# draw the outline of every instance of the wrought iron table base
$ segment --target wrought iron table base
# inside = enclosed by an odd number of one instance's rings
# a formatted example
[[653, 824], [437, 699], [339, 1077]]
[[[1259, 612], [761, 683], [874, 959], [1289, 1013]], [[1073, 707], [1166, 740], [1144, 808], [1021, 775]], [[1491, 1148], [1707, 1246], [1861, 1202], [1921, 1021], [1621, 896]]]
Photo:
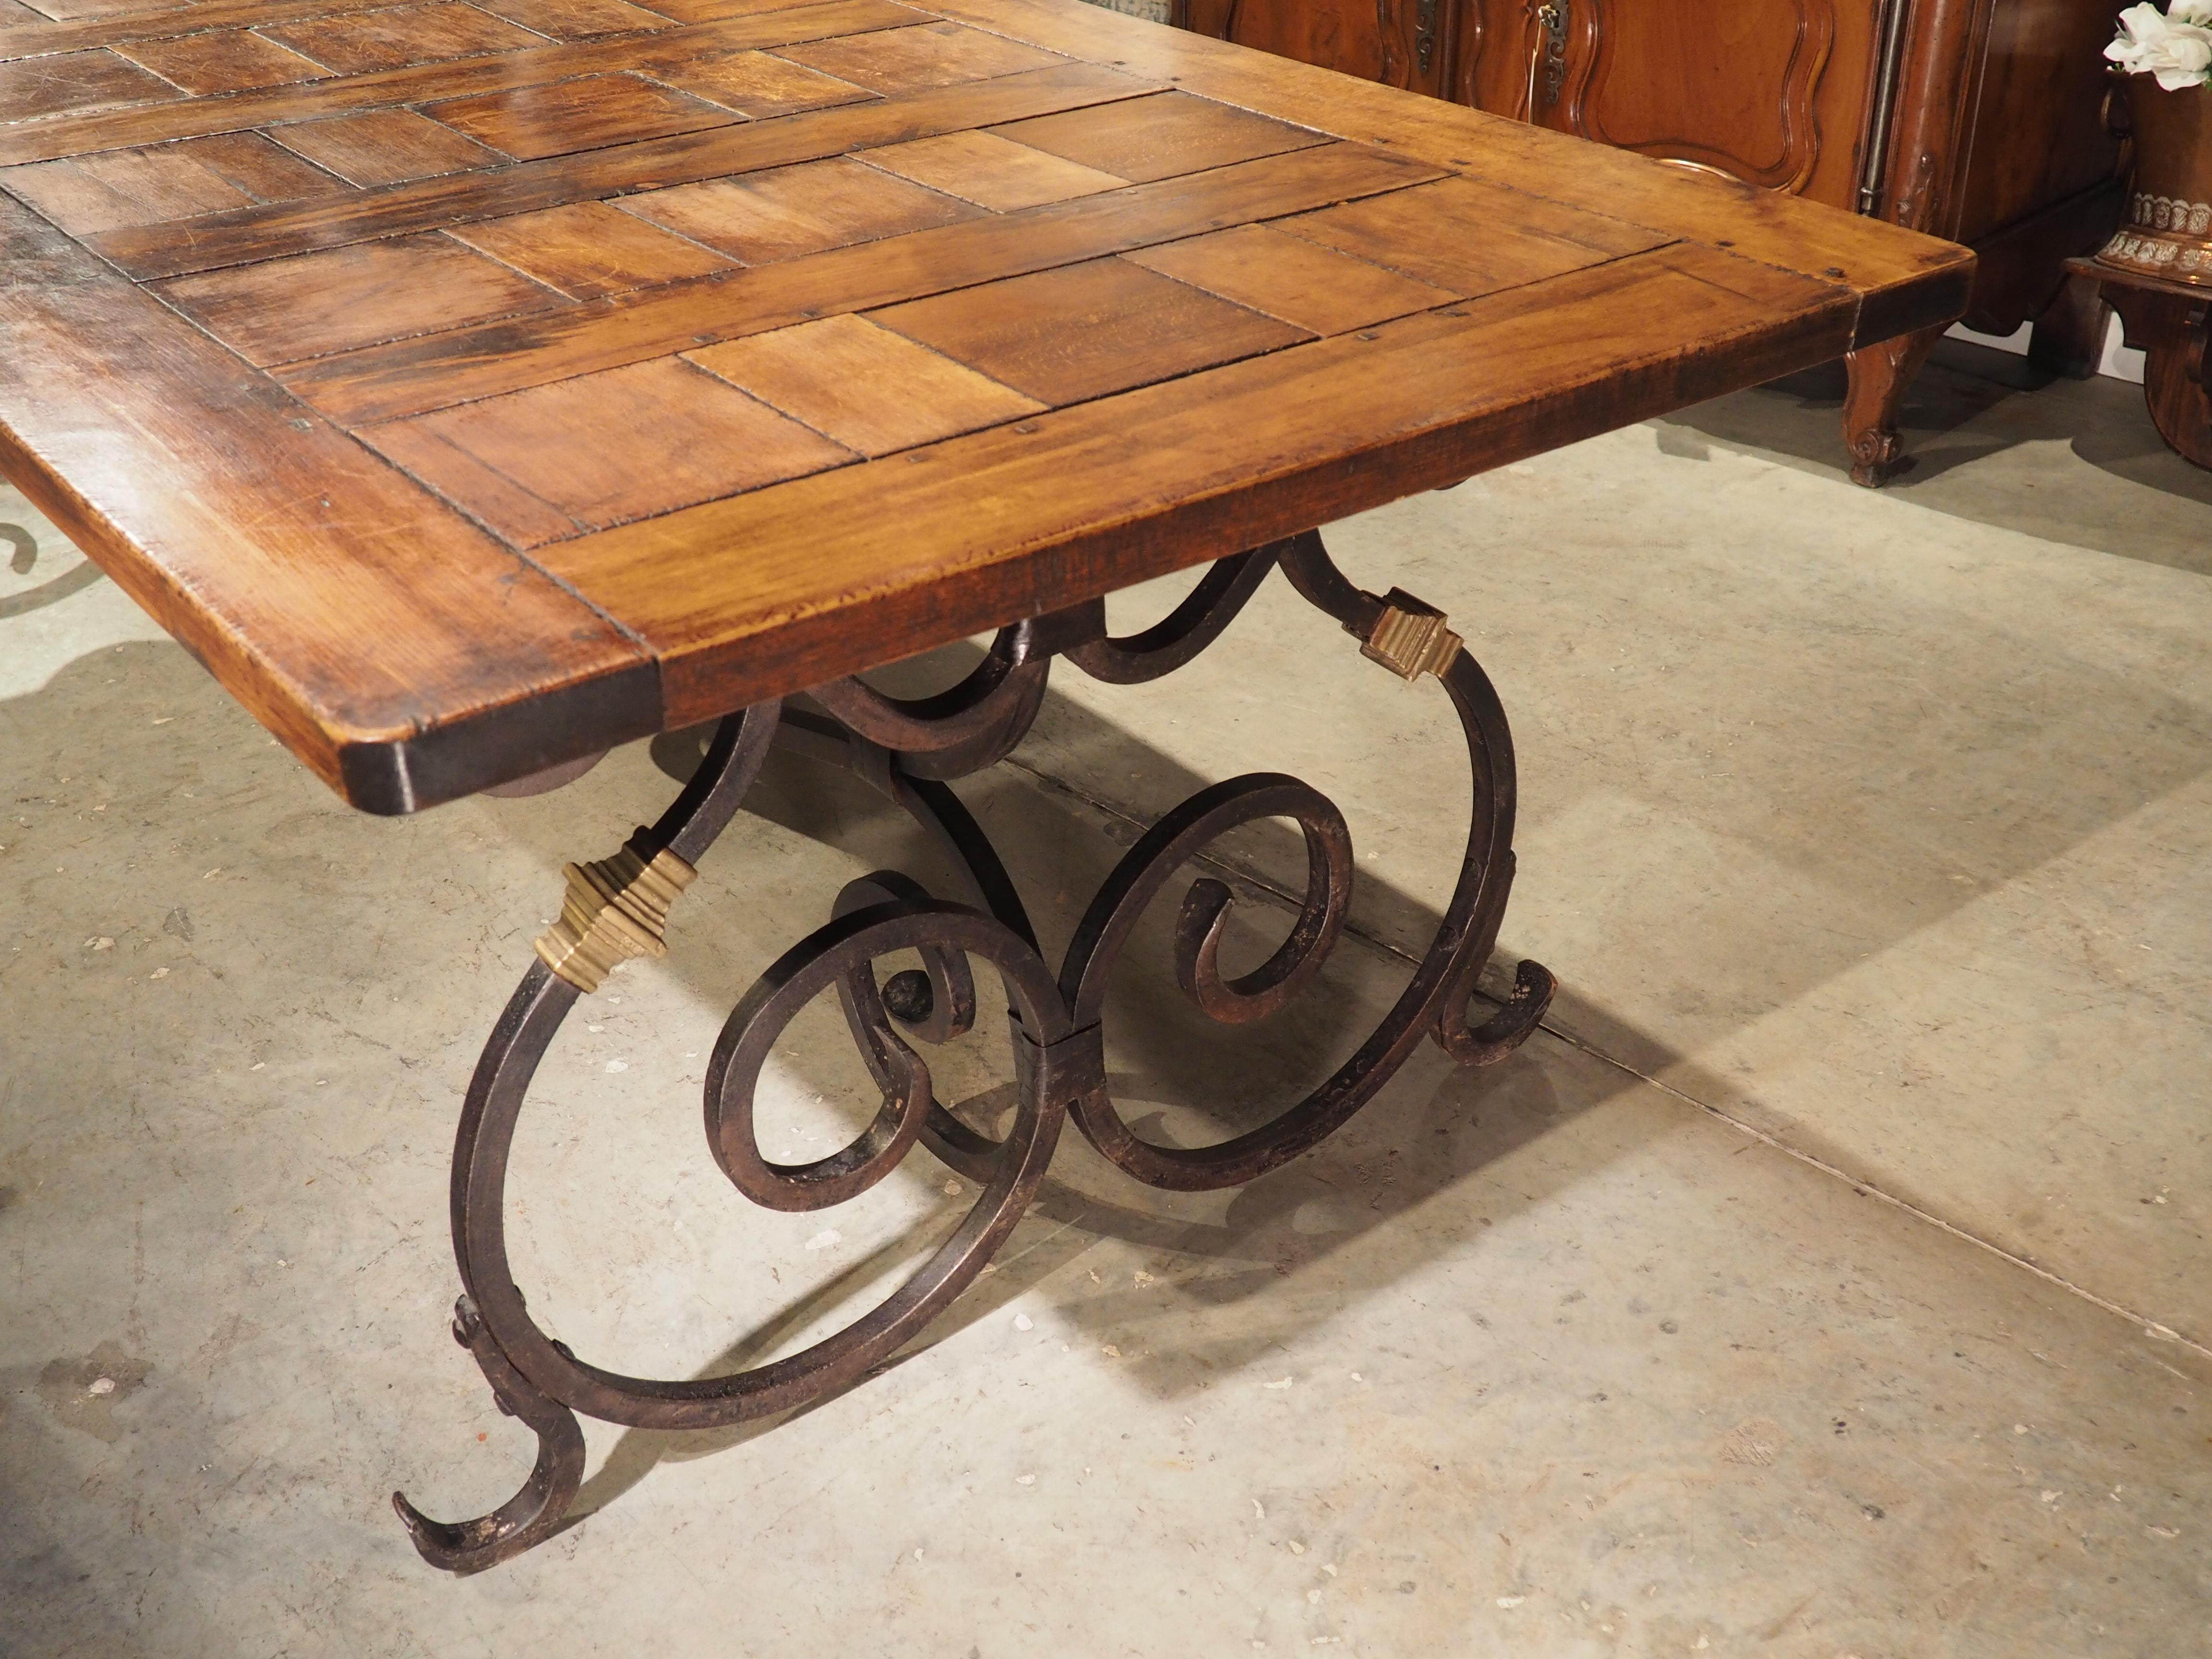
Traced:
[[[452, 1571], [477, 1571], [527, 1550], [557, 1531], [581, 1482], [585, 1447], [576, 1413], [636, 1428], [697, 1430], [780, 1413], [846, 1388], [921, 1332], [981, 1271], [1036, 1195], [1066, 1116], [1113, 1163], [1149, 1185], [1187, 1192], [1244, 1183], [1315, 1146], [1367, 1103], [1427, 1035], [1467, 1066], [1498, 1060], [1534, 1030], [1555, 988], [1547, 969], [1522, 962], [1511, 1000], [1479, 1025], [1469, 1023], [1474, 984], [1493, 948], [1513, 875], [1514, 766], [1509, 729], [1492, 685], [1441, 614], [1396, 590], [1380, 599], [1355, 588], [1310, 532], [1220, 561], [1164, 621], [1132, 637], [1109, 636], [1102, 600], [1006, 627], [970, 676], [941, 695], [902, 701], [851, 678], [810, 692], [832, 718], [763, 703], [722, 720], [696, 773], [666, 813], [606, 861], [569, 868], [565, 907], [494, 1029], [465, 1099], [452, 1176], [452, 1223], [463, 1289], [453, 1327], [507, 1411], [538, 1434], [539, 1455], [523, 1489], [493, 1513], [459, 1523], [433, 1521], [396, 1492], [394, 1504], [424, 1558]], [[1176, 915], [1174, 955], [1180, 987], [1213, 1020], [1243, 1024], [1278, 1012], [1317, 974], [1342, 929], [1353, 883], [1349, 830], [1334, 804], [1295, 777], [1261, 772], [1210, 786], [1166, 815], [1125, 854], [1083, 916], [1056, 977], [1044, 960], [1019, 896], [988, 839], [945, 782], [1004, 758], [1036, 720], [1054, 656], [1113, 684], [1147, 682], [1188, 662], [1212, 641], [1278, 565], [1301, 594], [1360, 640], [1363, 653], [1409, 680], [1433, 673], [1450, 696], [1468, 745], [1473, 782], [1471, 834], [1459, 880], [1430, 948], [1382, 1024], [1347, 1061], [1304, 1099], [1261, 1127], [1212, 1146], [1179, 1149], [1139, 1139], [1120, 1116], [1105, 1081], [1101, 1017], [1109, 972], [1139, 918], [1179, 867], [1232, 828], [1284, 817], [1303, 829], [1310, 873], [1299, 915], [1281, 946], [1253, 972], [1224, 978], [1217, 958], [1233, 894], [1210, 876], [1194, 880]], [[738, 806], [774, 743], [843, 762], [917, 819], [945, 848], [968, 890], [954, 902], [891, 871], [860, 878], [837, 895], [831, 920], [772, 963], [736, 1006], [715, 1044], [704, 1080], [706, 1138], [720, 1170], [745, 1196], [770, 1209], [811, 1212], [847, 1201], [885, 1177], [918, 1142], [983, 1190], [961, 1225], [896, 1292], [855, 1322], [794, 1355], [728, 1375], [681, 1380], [635, 1379], [586, 1363], [534, 1323], [510, 1272], [502, 1221], [507, 1158], [526, 1088], [565, 1016], [622, 959], [661, 953], [667, 909]], [[768, 1162], [754, 1134], [754, 1089], [775, 1041], [803, 1006], [833, 986], [884, 1104], [866, 1132], [838, 1152], [805, 1165]], [[970, 960], [987, 963], [1005, 984], [1016, 1068], [1014, 1121], [1002, 1140], [988, 1139], [937, 1100], [920, 1045], [942, 1044], [972, 1030], [979, 1008]], [[909, 950], [925, 964], [877, 981], [876, 961]]]

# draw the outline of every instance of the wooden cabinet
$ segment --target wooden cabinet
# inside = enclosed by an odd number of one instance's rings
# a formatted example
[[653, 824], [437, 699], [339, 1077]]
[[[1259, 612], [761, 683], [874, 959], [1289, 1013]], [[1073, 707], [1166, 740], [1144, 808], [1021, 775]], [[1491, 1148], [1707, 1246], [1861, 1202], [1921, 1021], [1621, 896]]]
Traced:
[[[2079, 374], [2094, 369], [2106, 313], [2093, 284], [2069, 283], [2063, 260], [2096, 248], [2118, 222], [2124, 155], [2101, 114], [2107, 83], [2100, 50], [2113, 31], [2112, 0], [1177, 0], [1176, 21], [1201, 32], [1859, 212], [1973, 245], [1982, 259], [1968, 325], [2002, 334], [2036, 322], [2034, 356], [2049, 368]], [[1896, 412], [1936, 332], [1854, 355], [1844, 426], [1857, 480], [1879, 484], [1899, 464]]]
[[1480, 32], [1480, 13], [1470, 15], [1469, 0], [1170, 0], [1170, 19], [1180, 27], [1364, 78], [1439, 96], [1450, 95], [1455, 27], [1468, 22]]

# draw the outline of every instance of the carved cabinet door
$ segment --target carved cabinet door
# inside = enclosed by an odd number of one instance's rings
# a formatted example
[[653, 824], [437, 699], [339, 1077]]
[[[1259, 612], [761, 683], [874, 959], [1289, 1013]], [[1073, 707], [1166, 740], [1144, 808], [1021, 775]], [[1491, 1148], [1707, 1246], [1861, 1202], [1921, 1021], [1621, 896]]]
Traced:
[[1437, 95], [1449, 93], [1454, 13], [1468, 0], [1175, 0], [1171, 20], [1186, 28], [1366, 79]]
[[1876, 60], [1879, 0], [1482, 0], [1487, 27], [1467, 32], [1480, 43], [1462, 70], [1461, 95], [1481, 107], [1522, 117], [1604, 143], [1720, 172], [1762, 186], [1796, 192], [1842, 207], [1852, 207]]

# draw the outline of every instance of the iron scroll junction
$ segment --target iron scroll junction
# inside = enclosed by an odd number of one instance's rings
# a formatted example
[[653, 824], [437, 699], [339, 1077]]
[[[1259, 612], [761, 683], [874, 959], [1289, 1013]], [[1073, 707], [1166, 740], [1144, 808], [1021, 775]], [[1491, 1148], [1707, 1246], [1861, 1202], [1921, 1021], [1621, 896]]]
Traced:
[[[1502, 1060], [1537, 1027], [1556, 987], [1546, 969], [1522, 962], [1511, 999], [1479, 1024], [1471, 1019], [1475, 980], [1492, 954], [1512, 880], [1515, 771], [1510, 731], [1493, 688], [1441, 613], [1396, 589], [1381, 598], [1356, 588], [1310, 532], [1219, 561], [1166, 619], [1134, 636], [1110, 636], [1101, 600], [1003, 629], [974, 673], [936, 697], [901, 701], [854, 678], [810, 692], [823, 714], [765, 702], [723, 720], [679, 799], [609, 860], [568, 867], [568, 898], [491, 1033], [464, 1102], [451, 1180], [454, 1242], [462, 1288], [453, 1327], [506, 1410], [538, 1435], [539, 1455], [522, 1490], [491, 1514], [454, 1523], [431, 1519], [398, 1492], [393, 1504], [423, 1558], [454, 1572], [477, 1572], [525, 1552], [558, 1531], [582, 1481], [585, 1447], [579, 1415], [632, 1427], [696, 1431], [784, 1412], [852, 1386], [913, 1339], [981, 1273], [1033, 1200], [1068, 1119], [1104, 1156], [1142, 1182], [1183, 1192], [1242, 1185], [1310, 1150], [1364, 1107], [1427, 1037], [1464, 1066]], [[1258, 772], [1207, 787], [1169, 812], [1130, 847], [1088, 906], [1058, 967], [1045, 961], [1015, 882], [948, 781], [994, 764], [1030, 730], [1055, 657], [1113, 684], [1140, 684], [1181, 667], [1212, 643], [1278, 567], [1298, 592], [1358, 639], [1363, 653], [1407, 679], [1433, 675], [1450, 699], [1468, 748], [1472, 783], [1469, 838], [1457, 882], [1429, 948], [1382, 1023], [1332, 1075], [1260, 1127], [1208, 1147], [1169, 1146], [1142, 1138], [1117, 1109], [1103, 1060], [1104, 986], [1137, 921], [1183, 865], [1236, 827], [1269, 818], [1295, 823], [1307, 850], [1307, 887], [1287, 937], [1267, 960], [1243, 975], [1225, 975], [1218, 953], [1235, 894], [1203, 875], [1184, 892], [1172, 932], [1176, 977], [1185, 996], [1216, 1023], [1250, 1024], [1279, 1013], [1313, 979], [1340, 939], [1354, 881], [1350, 833], [1335, 805], [1296, 777]], [[704, 1131], [717, 1166], [748, 1199], [775, 1211], [828, 1210], [877, 1185], [920, 1146], [981, 1189], [963, 1219], [904, 1282], [866, 1313], [797, 1353], [722, 1376], [660, 1380], [629, 1376], [586, 1362], [534, 1322], [510, 1269], [504, 1230], [507, 1155], [531, 1079], [567, 1014], [620, 959], [660, 953], [667, 911], [750, 787], [772, 744], [842, 763], [913, 817], [948, 855], [963, 890], [941, 896], [895, 870], [861, 877], [836, 896], [830, 920], [772, 963], [731, 1012], [704, 1075]], [[805, 1164], [771, 1162], [755, 1135], [755, 1094], [767, 1056], [803, 1006], [832, 990], [883, 1104], [850, 1144]], [[986, 1136], [938, 1097], [927, 1051], [976, 1028], [978, 963], [1003, 987], [1015, 1073], [1013, 1121], [997, 1139]], [[877, 962], [910, 951], [922, 963], [878, 979]]]

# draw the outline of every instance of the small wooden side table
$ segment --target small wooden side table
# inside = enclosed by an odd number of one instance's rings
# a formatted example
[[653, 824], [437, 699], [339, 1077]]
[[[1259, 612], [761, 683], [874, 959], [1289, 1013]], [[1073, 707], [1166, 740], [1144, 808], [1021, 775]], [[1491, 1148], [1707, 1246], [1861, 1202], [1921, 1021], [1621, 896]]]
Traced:
[[2085, 258], [2069, 261], [2069, 270], [2098, 283], [2103, 297], [2122, 317], [2127, 345], [2146, 350], [2145, 391], [2151, 416], [2161, 437], [2184, 458], [2200, 466], [2212, 468], [2212, 361], [2208, 361], [2208, 337], [2212, 337], [2212, 287], [2120, 270]]

